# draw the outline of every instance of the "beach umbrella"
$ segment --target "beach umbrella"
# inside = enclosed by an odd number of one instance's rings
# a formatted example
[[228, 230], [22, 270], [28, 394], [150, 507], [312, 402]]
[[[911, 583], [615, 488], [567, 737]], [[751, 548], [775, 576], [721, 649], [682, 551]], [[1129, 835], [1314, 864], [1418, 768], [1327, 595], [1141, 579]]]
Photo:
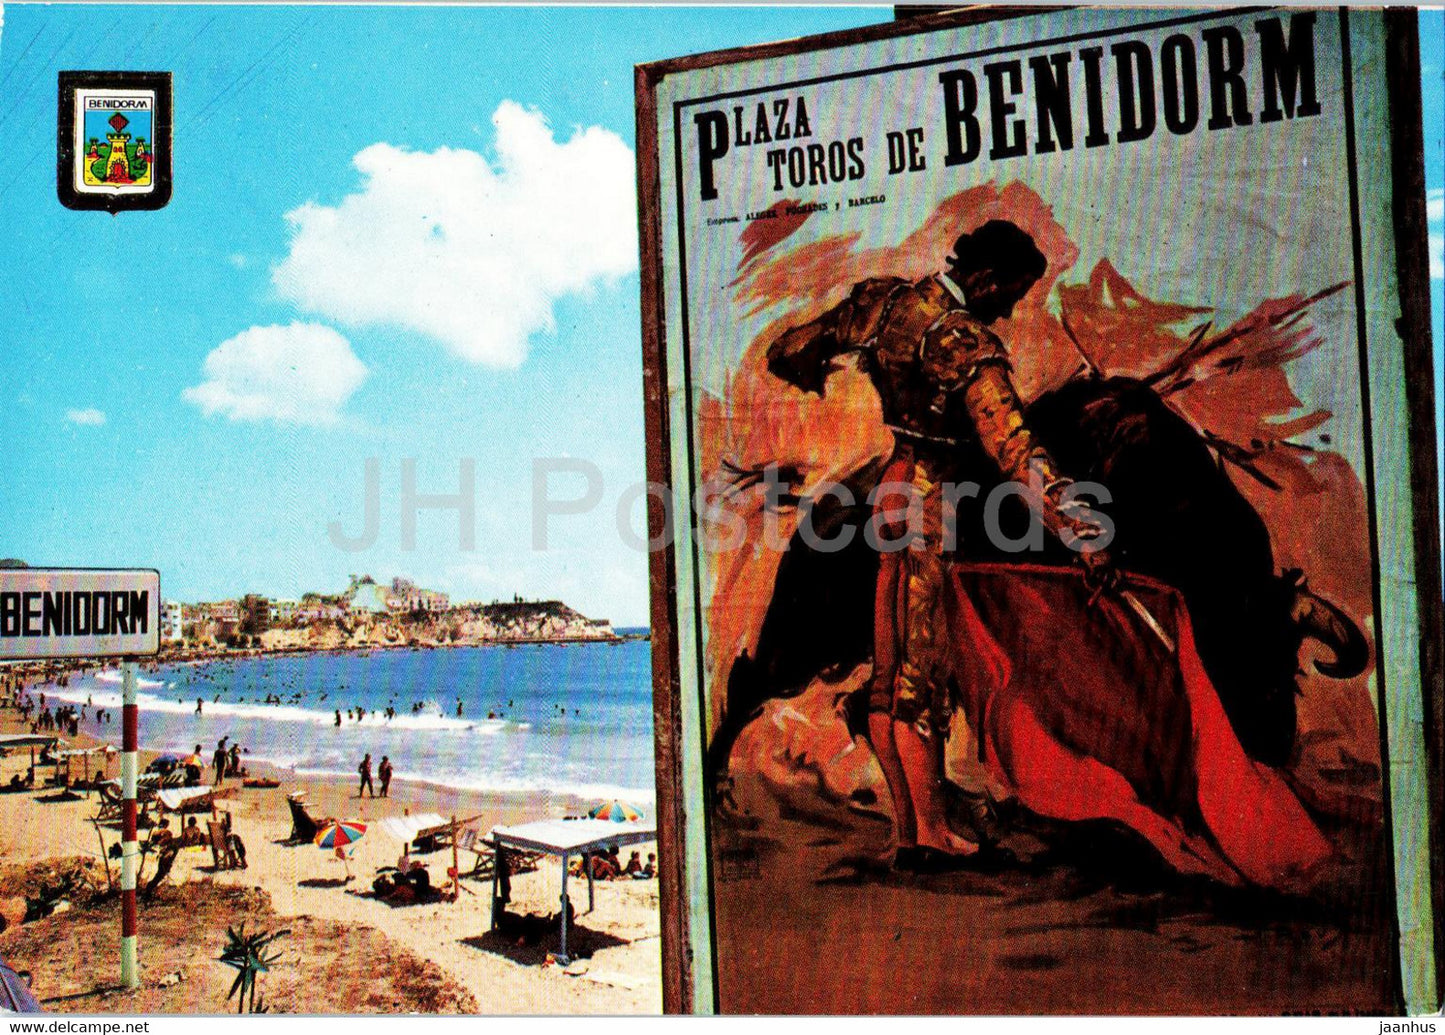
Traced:
[[343, 848], [360, 840], [365, 835], [367, 824], [357, 821], [348, 821], [342, 820], [325, 824], [318, 832], [314, 841], [318, 847], [325, 849]]
[[599, 804], [588, 812], [589, 817], [618, 823], [639, 821], [643, 818], [642, 813], [627, 803], [617, 800], [613, 800]]
[[323, 825], [316, 835], [315, 842], [320, 848], [333, 850], [336, 856], [342, 861], [347, 873], [347, 880], [351, 880], [348, 858], [348, 848], [363, 837], [367, 828], [366, 824], [356, 821], [333, 821]]

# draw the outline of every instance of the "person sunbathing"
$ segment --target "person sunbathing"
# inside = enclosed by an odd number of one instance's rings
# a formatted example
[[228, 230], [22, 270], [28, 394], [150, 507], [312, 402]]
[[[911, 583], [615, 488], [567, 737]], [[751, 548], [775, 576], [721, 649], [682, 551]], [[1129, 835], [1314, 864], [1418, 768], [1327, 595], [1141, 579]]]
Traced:
[[207, 844], [207, 837], [200, 829], [195, 816], [190, 816], [187, 821], [179, 840], [180, 847], [201, 846]]
[[594, 880], [612, 880], [617, 878], [619, 874], [618, 868], [608, 855], [600, 853], [590, 857], [591, 873]]

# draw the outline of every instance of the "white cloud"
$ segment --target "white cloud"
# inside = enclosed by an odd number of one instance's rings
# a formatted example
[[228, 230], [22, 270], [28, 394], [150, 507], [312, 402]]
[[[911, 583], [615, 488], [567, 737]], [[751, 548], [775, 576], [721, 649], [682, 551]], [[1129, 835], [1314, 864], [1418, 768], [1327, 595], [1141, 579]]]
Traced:
[[1438, 224], [1445, 220], [1445, 188], [1437, 188], [1427, 191], [1427, 218], [1430, 223]]
[[1439, 233], [1431, 233], [1428, 238], [1430, 278], [1436, 280], [1445, 280], [1445, 234]]
[[237, 421], [271, 420], [283, 423], [330, 425], [338, 422], [341, 408], [369, 374], [343, 335], [321, 324], [294, 322], [289, 325], [254, 326], [221, 343], [203, 360], [204, 383], [184, 390], [182, 395], [209, 416], [220, 414]]
[[104, 412], [95, 408], [85, 408], [83, 409], [70, 409], [66, 411], [65, 420], [70, 423], [85, 426], [99, 426], [106, 423], [107, 418]]
[[286, 214], [292, 231], [289, 255], [271, 271], [278, 294], [307, 310], [351, 326], [387, 325], [415, 331], [436, 340], [462, 359], [494, 367], [515, 367], [524, 360], [531, 336], [554, 329], [554, 303], [637, 269], [634, 162], [631, 151], [618, 135], [597, 126], [578, 130], [560, 144], [542, 115], [505, 100], [494, 113], [496, 164], [469, 150], [407, 151], [382, 142], [366, 148], [352, 160], [364, 179], [361, 189], [333, 207], [310, 202]]

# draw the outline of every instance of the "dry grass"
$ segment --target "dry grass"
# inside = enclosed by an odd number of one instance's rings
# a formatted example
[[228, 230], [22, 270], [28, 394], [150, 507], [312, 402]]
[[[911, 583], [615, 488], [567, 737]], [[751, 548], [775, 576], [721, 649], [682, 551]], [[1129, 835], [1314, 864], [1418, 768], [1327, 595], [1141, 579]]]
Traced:
[[[119, 899], [106, 892], [102, 870], [97, 895], [79, 895], [68, 910], [0, 933], [0, 952], [11, 966], [33, 973], [33, 989], [47, 1010], [65, 1012], [222, 1013], [235, 1011], [236, 1002], [225, 999], [236, 972], [216, 961], [226, 941], [226, 928], [245, 922], [247, 931], [289, 929], [291, 933], [271, 945], [282, 956], [270, 972], [261, 975], [257, 986], [270, 1011], [294, 1013], [477, 1013], [478, 1005], [472, 995], [445, 975], [437, 965], [417, 957], [372, 928], [307, 917], [278, 918], [265, 891], [204, 881], [161, 887], [153, 899], [140, 905], [140, 989], [118, 989]], [[75, 865], [77, 860], [49, 860], [29, 867], [0, 866], [0, 895], [35, 894], [39, 886]]]

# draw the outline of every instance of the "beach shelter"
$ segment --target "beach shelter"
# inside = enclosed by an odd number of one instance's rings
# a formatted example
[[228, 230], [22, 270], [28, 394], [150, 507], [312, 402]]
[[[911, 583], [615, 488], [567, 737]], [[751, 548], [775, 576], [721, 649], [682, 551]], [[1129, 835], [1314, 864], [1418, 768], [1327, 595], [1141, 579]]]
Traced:
[[0, 734], [0, 750], [8, 750], [28, 747], [30, 749], [31, 767], [35, 766], [35, 747], [54, 747], [61, 742], [59, 737], [36, 734]]
[[[503, 852], [510, 848], [558, 856], [561, 860], [561, 895], [560, 946], [556, 958], [565, 965], [571, 961], [567, 951], [567, 893], [569, 860], [572, 855], [597, 853], [611, 846], [620, 847], [654, 841], [657, 836], [655, 824], [641, 820], [624, 822], [589, 817], [575, 820], [551, 819], [515, 825], [494, 827], [489, 837], [498, 855], [494, 870], [493, 900], [491, 923], [494, 930], [499, 920], [499, 887]], [[594, 908], [594, 882], [588, 867], [588, 912]]]

